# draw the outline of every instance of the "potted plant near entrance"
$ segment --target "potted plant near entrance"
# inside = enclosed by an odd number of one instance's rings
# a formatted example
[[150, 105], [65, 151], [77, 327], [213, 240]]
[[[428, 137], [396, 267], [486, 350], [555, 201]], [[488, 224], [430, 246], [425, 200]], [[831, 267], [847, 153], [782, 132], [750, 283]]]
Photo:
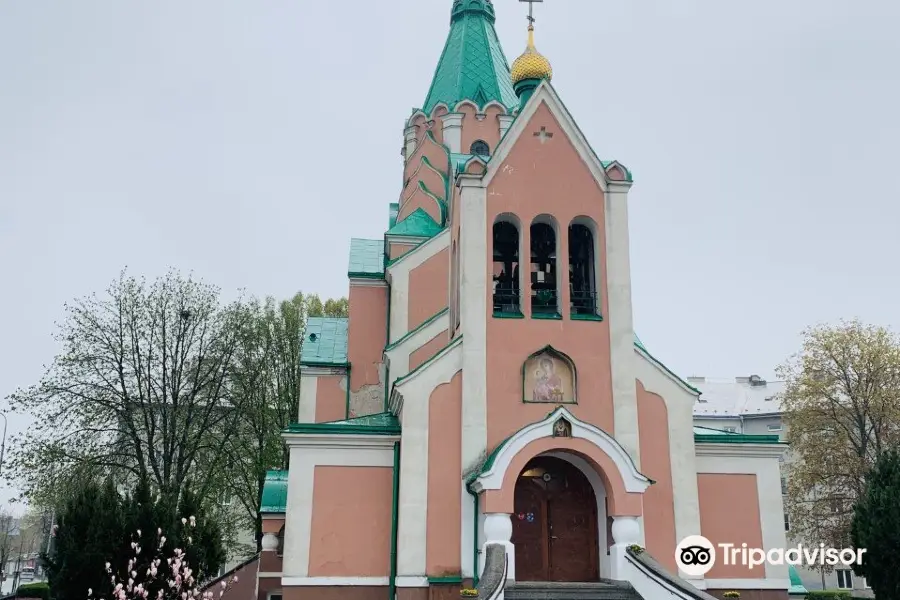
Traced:
[[463, 588], [460, 592], [460, 598], [465, 599], [473, 599], [478, 598], [478, 593], [477, 589], [471, 588]]
[[740, 592], [736, 591], [728, 591], [723, 594], [724, 598], [733, 599], [739, 599], [740, 597]]

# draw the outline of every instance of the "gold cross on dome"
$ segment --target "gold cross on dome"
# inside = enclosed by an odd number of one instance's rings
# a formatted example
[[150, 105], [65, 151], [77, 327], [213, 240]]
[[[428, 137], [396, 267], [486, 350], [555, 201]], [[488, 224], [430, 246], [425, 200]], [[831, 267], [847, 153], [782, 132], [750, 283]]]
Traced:
[[546, 127], [540, 127], [540, 131], [533, 133], [534, 137], [538, 137], [540, 139], [540, 143], [543, 144], [547, 141], [553, 137], [554, 133], [547, 132]]
[[530, 24], [534, 24], [535, 20], [533, 16], [533, 3], [540, 3], [544, 0], [518, 0], [521, 2], [525, 2], [529, 3], [529, 13], [527, 18]]

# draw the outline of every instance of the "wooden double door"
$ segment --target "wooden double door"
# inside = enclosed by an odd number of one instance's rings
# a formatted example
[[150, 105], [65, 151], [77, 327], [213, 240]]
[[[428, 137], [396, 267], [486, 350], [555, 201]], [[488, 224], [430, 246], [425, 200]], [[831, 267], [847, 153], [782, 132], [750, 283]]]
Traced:
[[583, 582], [599, 580], [597, 501], [591, 484], [580, 470], [567, 461], [550, 457], [538, 457], [528, 463], [516, 482], [512, 541], [515, 547], [516, 581], [560, 581]]

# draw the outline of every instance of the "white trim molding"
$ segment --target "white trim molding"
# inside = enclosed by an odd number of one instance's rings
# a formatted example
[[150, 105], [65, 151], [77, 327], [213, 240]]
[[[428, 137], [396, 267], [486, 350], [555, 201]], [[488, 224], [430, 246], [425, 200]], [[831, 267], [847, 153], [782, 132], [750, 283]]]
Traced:
[[484, 176], [483, 184], [486, 188], [502, 167], [512, 148], [518, 139], [530, 127], [530, 121], [542, 104], [546, 104], [548, 108], [557, 119], [564, 134], [572, 143], [582, 161], [588, 166], [594, 178], [605, 194], [609, 182], [606, 171], [554, 89], [548, 82], [544, 81], [536, 89], [524, 108], [516, 118], [495, 150]]
[[[767, 549], [788, 547], [784, 527], [784, 512], [779, 458], [786, 448], [785, 444], [704, 444], [696, 444], [697, 458], [697, 474], [746, 474], [755, 475], [756, 479], [762, 546]], [[774, 565], [767, 562], [765, 566], [765, 580], [789, 581], [788, 565]], [[726, 540], [730, 542], [739, 542], [739, 540]], [[712, 587], [707, 579], [707, 587]], [[736, 580], [721, 580], [732, 582]], [[732, 587], [737, 584], [729, 583]]]
[[[668, 422], [669, 456], [674, 504], [675, 534], [677, 541], [691, 535], [701, 535], [700, 511], [695, 452], [693, 410], [697, 395], [684, 386], [682, 382], [662, 368], [645, 353], [635, 346], [634, 351], [635, 355], [636, 377], [646, 392], [660, 396], [665, 404]], [[687, 574], [680, 572], [681, 578], [690, 579]]]
[[[391, 410], [400, 416], [402, 431], [402, 450], [400, 454], [400, 477], [397, 558], [397, 574], [402, 577], [426, 577], [426, 559], [429, 441], [429, 405], [432, 392], [440, 385], [449, 383], [462, 368], [462, 338], [458, 338], [405, 379], [395, 384], [391, 396]], [[412, 399], [407, 405], [403, 401], [404, 396]]]
[[258, 578], [280, 578], [282, 577], [282, 573], [280, 572], [259, 572], [257, 575]]
[[282, 587], [295, 586], [339, 587], [378, 586], [389, 586], [389, 577], [282, 577]]
[[302, 580], [330, 580], [343, 578], [308, 578], [308, 573], [313, 510], [314, 475], [316, 466], [394, 467], [394, 443], [400, 440], [399, 436], [334, 435], [322, 434], [288, 434], [283, 436], [290, 451], [290, 467], [288, 477], [288, 491], [285, 526], [282, 585], [366, 585], [370, 584], [295, 583]]
[[395, 381], [409, 373], [410, 355], [442, 332], [449, 330], [450, 321], [448, 309], [444, 309], [440, 315], [414, 331], [408, 338], [402, 339], [401, 343], [384, 351], [390, 366], [391, 379]]
[[409, 332], [409, 283], [411, 271], [435, 256], [445, 249], [450, 248], [450, 228], [445, 228], [442, 232], [425, 242], [412, 249], [387, 267], [385, 271], [385, 279], [390, 285], [390, 335], [389, 344], [393, 344]]
[[758, 589], [777, 590], [787, 590], [791, 587], [789, 579], [773, 578], [767, 578], [763, 579], [705, 579], [706, 589], [748, 590]]
[[566, 409], [561, 406], [543, 420], [525, 427], [512, 436], [501, 445], [490, 468], [478, 476], [472, 484], [472, 489], [478, 493], [487, 490], [498, 490], [502, 488], [504, 477], [514, 457], [531, 442], [545, 438], [553, 438], [553, 427], [557, 420], [564, 418], [571, 424], [571, 437], [575, 439], [584, 439], [598, 448], [611, 458], [623, 480], [625, 491], [631, 493], [643, 493], [651, 483], [650, 479], [638, 471], [637, 467], [627, 451], [611, 436], [604, 431], [588, 423], [579, 420]]
[[410, 577], [400, 577], [398, 576], [395, 581], [397, 588], [416, 588], [429, 587], [429, 583], [428, 578], [423, 576], [421, 577], [416, 576]]
[[365, 278], [359, 278], [351, 277], [349, 281], [351, 287], [386, 287], [387, 285], [386, 281], [381, 279]]

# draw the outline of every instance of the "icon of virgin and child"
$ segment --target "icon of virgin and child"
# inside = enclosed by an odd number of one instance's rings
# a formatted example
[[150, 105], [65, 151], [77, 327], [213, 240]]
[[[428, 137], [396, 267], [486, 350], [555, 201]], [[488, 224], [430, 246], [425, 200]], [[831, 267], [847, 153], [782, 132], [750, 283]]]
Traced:
[[536, 366], [534, 373], [532, 397], [531, 401], [538, 403], [565, 403], [565, 395], [564, 388], [570, 375], [567, 371], [561, 375], [557, 372], [558, 362], [545, 353], [535, 358], [530, 366]]

